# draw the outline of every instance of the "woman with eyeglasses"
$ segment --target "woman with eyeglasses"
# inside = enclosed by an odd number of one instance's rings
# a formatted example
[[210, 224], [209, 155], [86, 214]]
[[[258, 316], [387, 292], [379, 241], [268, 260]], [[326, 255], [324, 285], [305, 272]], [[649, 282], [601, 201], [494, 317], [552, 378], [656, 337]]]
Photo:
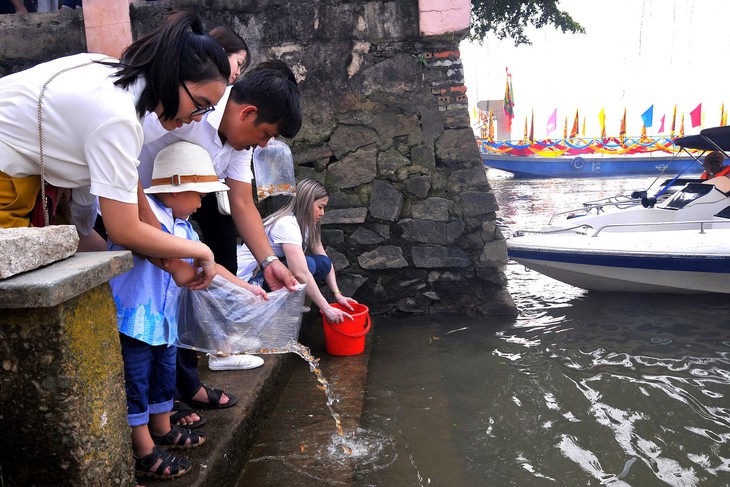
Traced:
[[[0, 228], [31, 226], [29, 218], [42, 187], [41, 179], [58, 188], [73, 188], [72, 196], [76, 208], [91, 208], [97, 196], [107, 234], [114, 242], [142, 255], [161, 258], [193, 258], [202, 270], [193, 281], [185, 281], [194, 289], [206, 287], [215, 275], [212, 252], [205, 244], [176, 237], [142, 222], [138, 212], [138, 158], [143, 142], [142, 122], [144, 117], [158, 117], [160, 134], [201, 119], [202, 115], [212, 110], [223, 94], [230, 74], [229, 58], [217, 42], [206, 33], [198, 16], [190, 12], [179, 11], [172, 13], [164, 23], [126, 48], [119, 60], [87, 53], [61, 58], [0, 78]], [[190, 278], [190, 268], [180, 273]]]

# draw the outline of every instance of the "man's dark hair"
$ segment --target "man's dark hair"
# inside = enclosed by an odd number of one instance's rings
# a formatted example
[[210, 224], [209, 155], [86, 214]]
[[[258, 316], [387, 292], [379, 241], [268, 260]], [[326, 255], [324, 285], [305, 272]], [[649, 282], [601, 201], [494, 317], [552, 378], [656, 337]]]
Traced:
[[207, 34], [198, 15], [187, 11], [175, 11], [156, 29], [133, 43], [124, 50], [119, 63], [103, 63], [120, 67], [115, 84], [127, 88], [140, 77], [144, 77], [146, 85], [136, 106], [137, 112], [140, 116], [155, 109], [160, 102], [163, 106], [162, 119], [174, 119], [179, 107], [179, 87], [182, 82], [200, 83], [209, 81], [222, 80], [227, 83], [230, 73], [230, 65], [227, 55], [218, 42]]
[[280, 135], [289, 138], [293, 138], [301, 128], [302, 116], [299, 93], [295, 76], [289, 67], [282, 61], [278, 60], [264, 61], [247, 73], [244, 77], [233, 84], [230, 97], [233, 101], [239, 104], [250, 104], [257, 108], [256, 124], [265, 123], [277, 124]]

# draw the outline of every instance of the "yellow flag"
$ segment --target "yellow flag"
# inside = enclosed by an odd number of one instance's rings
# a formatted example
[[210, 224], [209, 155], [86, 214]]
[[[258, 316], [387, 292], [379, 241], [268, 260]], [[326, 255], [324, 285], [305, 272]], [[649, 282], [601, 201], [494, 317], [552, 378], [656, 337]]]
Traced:
[[599, 122], [601, 130], [601, 137], [604, 138], [606, 137], [605, 115], [605, 111], [604, 108], [602, 108], [598, 115]]

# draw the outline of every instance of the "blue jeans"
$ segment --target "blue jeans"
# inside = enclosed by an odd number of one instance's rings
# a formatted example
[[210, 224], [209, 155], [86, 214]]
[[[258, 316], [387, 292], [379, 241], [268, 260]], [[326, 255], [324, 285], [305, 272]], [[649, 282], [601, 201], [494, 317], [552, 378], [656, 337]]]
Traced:
[[150, 414], [158, 414], [171, 411], [175, 392], [175, 372], [177, 347], [164, 345], [153, 346], [120, 333], [120, 340], [124, 367], [126, 396], [127, 394], [128, 422], [129, 426], [136, 426], [148, 424]]
[[331, 270], [332, 266], [331, 261], [327, 255], [314, 255], [312, 256], [306, 256], [308, 268], [317, 283], [322, 284]]
[[[319, 284], [323, 284], [326, 277], [330, 272], [332, 267], [331, 260], [325, 255], [315, 255], [313, 256], [306, 256], [307, 266], [309, 271], [313, 276], [315, 281]], [[249, 283], [257, 285], [263, 288], [265, 291], [270, 292], [271, 290], [264, 280], [263, 271], [260, 271], [249, 280]], [[286, 259], [284, 258], [279, 259], [286, 265]]]

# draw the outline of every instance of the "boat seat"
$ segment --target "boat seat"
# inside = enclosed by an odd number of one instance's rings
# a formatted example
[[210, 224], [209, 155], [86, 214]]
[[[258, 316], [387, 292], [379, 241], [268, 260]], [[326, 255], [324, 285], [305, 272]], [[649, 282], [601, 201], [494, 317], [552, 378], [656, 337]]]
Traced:
[[724, 176], [720, 176], [708, 180], [703, 182], [703, 184], [710, 184], [715, 186], [718, 190], [727, 195], [730, 195], [730, 178]]

